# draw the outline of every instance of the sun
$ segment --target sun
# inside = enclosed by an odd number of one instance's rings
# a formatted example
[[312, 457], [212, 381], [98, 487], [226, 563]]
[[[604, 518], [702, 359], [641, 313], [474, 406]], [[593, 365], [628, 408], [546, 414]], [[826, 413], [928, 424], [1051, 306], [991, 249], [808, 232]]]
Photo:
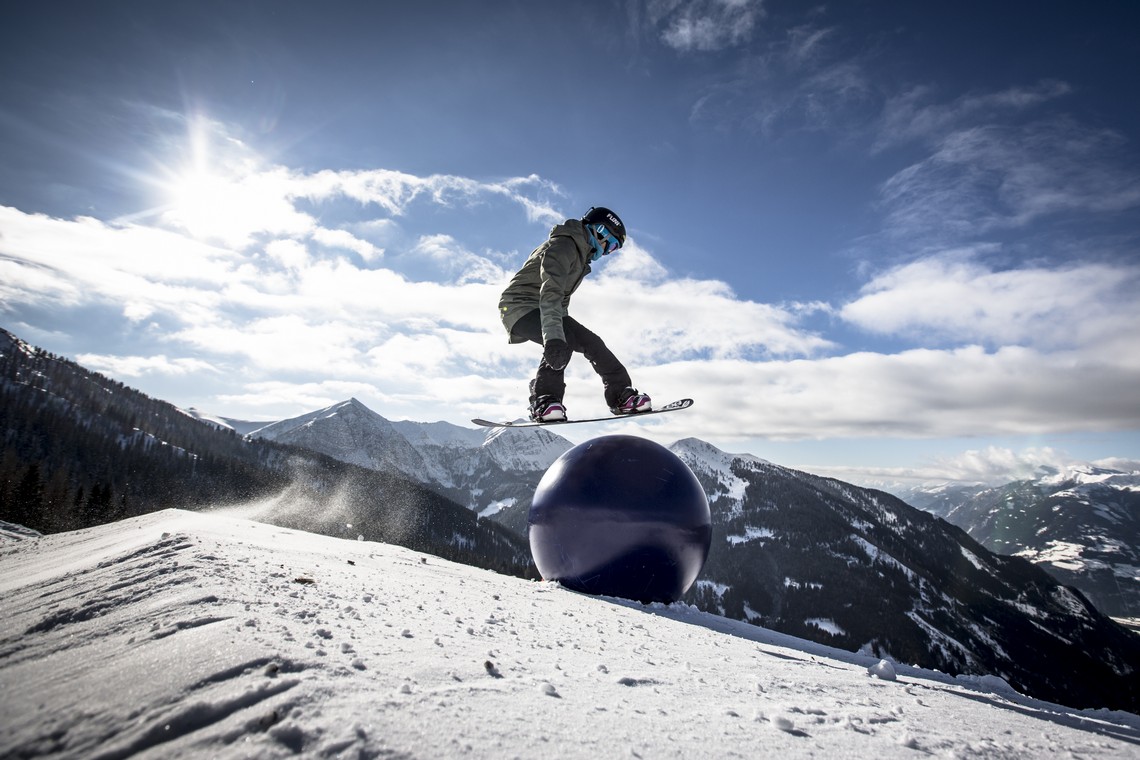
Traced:
[[196, 168], [174, 179], [169, 188], [169, 209], [165, 215], [166, 220], [184, 229], [195, 237], [215, 237], [219, 231], [228, 225], [228, 220], [232, 213], [233, 188], [228, 180], [201, 168]]
[[185, 231], [195, 238], [229, 241], [245, 236], [245, 231], [237, 223], [242, 213], [243, 203], [241, 189], [243, 179], [241, 169], [249, 165], [249, 157], [244, 155], [232, 155], [241, 145], [232, 141], [225, 145], [230, 149], [221, 155], [215, 148], [217, 128], [204, 118], [189, 119], [180, 168], [167, 172], [167, 179], [162, 183], [164, 199], [162, 218], [165, 223]]
[[235, 249], [247, 248], [261, 232], [273, 235], [304, 235], [312, 228], [312, 219], [295, 208], [289, 172], [281, 167], [270, 167], [247, 145], [212, 128], [208, 122], [190, 127], [181, 170], [170, 172], [163, 186], [163, 222], [200, 240], [220, 243]]

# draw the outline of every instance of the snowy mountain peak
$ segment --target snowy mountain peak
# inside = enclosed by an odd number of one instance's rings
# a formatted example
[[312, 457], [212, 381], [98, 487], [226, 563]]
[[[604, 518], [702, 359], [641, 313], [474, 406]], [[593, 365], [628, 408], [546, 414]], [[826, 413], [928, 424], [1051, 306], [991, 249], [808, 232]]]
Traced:
[[393, 469], [408, 474], [431, 472], [420, 452], [402, 436], [392, 423], [357, 400], [351, 399], [301, 416], [273, 423], [252, 432], [250, 436], [298, 446], [326, 454], [342, 461], [378, 470]]
[[389, 425], [388, 421], [354, 398], [296, 417], [268, 424], [251, 432], [252, 436], [273, 440], [277, 440], [291, 432], [323, 420], [337, 420], [351, 424], [358, 420], [365, 420], [379, 426]]
[[1045, 486], [1112, 484], [1129, 485], [1136, 485], [1140, 480], [1140, 473], [1134, 472], [1130, 473], [1088, 464], [1078, 464], [1058, 470], [1055, 474], [1041, 478], [1038, 482]]
[[746, 464], [755, 465], [772, 465], [767, 460], [748, 454], [734, 454], [725, 452], [709, 443], [698, 438], [690, 437], [676, 441], [669, 449], [680, 456], [686, 455], [697, 461], [702, 461], [721, 469], [735, 461]]
[[692, 437], [688, 437], [676, 441], [670, 448], [676, 453], [683, 451], [692, 455], [705, 458], [718, 458], [726, 456], [726, 453], [714, 446], [700, 439]]
[[732, 514], [740, 513], [750, 479], [746, 474], [772, 469], [781, 469], [762, 459], [751, 455], [729, 454], [702, 440], [694, 438], [686, 438], [676, 442], [669, 448], [692, 469], [709, 496], [710, 506]]

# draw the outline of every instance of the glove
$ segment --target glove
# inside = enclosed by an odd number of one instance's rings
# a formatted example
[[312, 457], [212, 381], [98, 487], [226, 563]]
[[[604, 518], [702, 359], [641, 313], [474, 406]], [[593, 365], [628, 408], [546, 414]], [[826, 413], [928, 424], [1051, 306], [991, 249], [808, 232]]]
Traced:
[[553, 369], [559, 371], [564, 369], [567, 365], [571, 357], [572, 352], [567, 343], [561, 339], [551, 339], [544, 344], [543, 360]]

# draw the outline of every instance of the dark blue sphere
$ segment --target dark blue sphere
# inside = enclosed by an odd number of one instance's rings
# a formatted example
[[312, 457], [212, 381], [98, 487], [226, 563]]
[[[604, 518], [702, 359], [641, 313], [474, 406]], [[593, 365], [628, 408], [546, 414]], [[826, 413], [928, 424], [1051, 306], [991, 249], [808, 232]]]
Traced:
[[529, 542], [535, 563], [544, 580], [555, 580], [572, 590], [648, 602], [671, 602], [679, 600], [697, 578], [707, 558], [711, 541], [711, 516], [707, 499], [695, 475], [680, 458], [659, 444], [635, 436], [615, 435], [594, 438], [567, 451], [546, 471], [537, 488], [528, 516]]

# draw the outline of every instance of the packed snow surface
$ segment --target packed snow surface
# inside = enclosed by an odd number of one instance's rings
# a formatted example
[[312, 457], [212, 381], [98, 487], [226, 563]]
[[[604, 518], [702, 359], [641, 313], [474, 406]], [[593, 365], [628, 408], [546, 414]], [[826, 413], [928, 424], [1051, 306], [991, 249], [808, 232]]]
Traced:
[[240, 512], [194, 513], [170, 510], [101, 527], [41, 537], [8, 531], [0, 539], [0, 756], [125, 757], [378, 757], [575, 758], [774, 757], [911, 758], [923, 756], [1136, 758], [1140, 749], [1140, 716], [1120, 712], [1080, 711], [1022, 697], [997, 678], [960, 679], [818, 645], [681, 606], [646, 605], [574, 594], [556, 585], [501, 576], [389, 545], [311, 535], [245, 519]]

